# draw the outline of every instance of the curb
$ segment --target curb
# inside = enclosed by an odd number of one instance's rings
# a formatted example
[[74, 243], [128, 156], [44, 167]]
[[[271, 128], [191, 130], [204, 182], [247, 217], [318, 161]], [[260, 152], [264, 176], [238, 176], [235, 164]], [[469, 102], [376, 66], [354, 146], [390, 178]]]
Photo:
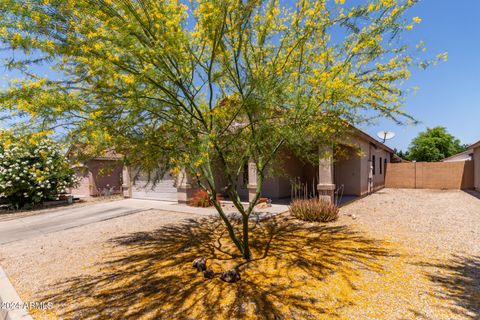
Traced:
[[[24, 304], [16, 291], [10, 282], [6, 274], [0, 265], [0, 320], [33, 320], [26, 309], [19, 307]], [[4, 303], [6, 303], [19, 306], [16, 308], [5, 308]]]

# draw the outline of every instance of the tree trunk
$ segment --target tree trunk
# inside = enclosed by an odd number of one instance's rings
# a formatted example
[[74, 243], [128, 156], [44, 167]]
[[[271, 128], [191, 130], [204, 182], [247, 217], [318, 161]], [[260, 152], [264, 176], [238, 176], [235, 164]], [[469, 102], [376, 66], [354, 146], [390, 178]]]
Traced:
[[235, 235], [235, 231], [227, 216], [225, 214], [221, 206], [216, 199], [212, 199], [214, 206], [222, 219], [223, 220], [226, 227], [229, 235], [231, 239], [242, 254], [243, 256], [244, 254], [244, 246], [241, 240]]
[[249, 261], [252, 257], [249, 245], [249, 216], [247, 215], [243, 215], [242, 221], [243, 225], [243, 258]]

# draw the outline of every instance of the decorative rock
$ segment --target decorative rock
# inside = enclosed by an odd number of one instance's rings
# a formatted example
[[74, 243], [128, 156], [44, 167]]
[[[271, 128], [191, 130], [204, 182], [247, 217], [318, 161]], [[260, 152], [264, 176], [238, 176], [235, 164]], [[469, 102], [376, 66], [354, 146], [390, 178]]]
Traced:
[[229, 283], [234, 283], [240, 280], [241, 279], [240, 274], [237, 270], [228, 270], [230, 271], [222, 272], [222, 273], [220, 277], [221, 280], [226, 282]]
[[203, 272], [207, 270], [206, 263], [206, 259], [205, 257], [201, 257], [196, 259], [193, 261], [193, 267], [195, 268], [199, 271]]
[[211, 270], [207, 270], [203, 271], [203, 274], [206, 279], [213, 279], [215, 275], [215, 273]]

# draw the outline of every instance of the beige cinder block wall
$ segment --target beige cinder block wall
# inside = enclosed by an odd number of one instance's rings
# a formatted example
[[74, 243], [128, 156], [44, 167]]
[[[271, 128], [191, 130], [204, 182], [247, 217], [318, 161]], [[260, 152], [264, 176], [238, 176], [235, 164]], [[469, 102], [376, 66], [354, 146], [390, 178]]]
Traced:
[[473, 178], [473, 163], [470, 161], [462, 161], [458, 162], [444, 162], [432, 163], [420, 162], [416, 164], [416, 187], [424, 189], [472, 189], [474, 184]]
[[416, 187], [415, 166], [417, 164], [410, 162], [406, 163], [400, 163], [390, 164], [387, 170], [386, 180], [385, 182], [387, 188], [403, 188], [412, 189]]
[[474, 179], [475, 189], [479, 191], [480, 191], [480, 146], [478, 146], [478, 147], [474, 149]]
[[406, 188], [429, 189], [472, 189], [474, 184], [473, 177], [474, 168], [472, 161], [458, 161], [456, 162], [446, 162], [428, 163], [424, 162], [412, 163], [398, 163], [392, 164], [387, 174], [387, 187], [392, 188]]

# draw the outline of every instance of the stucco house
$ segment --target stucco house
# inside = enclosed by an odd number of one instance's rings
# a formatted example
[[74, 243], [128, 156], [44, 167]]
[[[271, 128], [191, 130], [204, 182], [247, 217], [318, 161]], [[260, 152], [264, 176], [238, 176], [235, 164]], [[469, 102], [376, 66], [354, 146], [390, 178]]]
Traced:
[[480, 141], [477, 142], [470, 147], [473, 151], [474, 165], [474, 177], [475, 189], [479, 191], [480, 191]]
[[473, 160], [474, 150], [471, 148], [469, 148], [469, 149], [462, 152], [454, 155], [450, 157], [443, 159], [442, 162], [450, 162], [465, 161], [469, 161]]
[[[394, 154], [393, 150], [362, 131], [355, 129], [350, 139], [344, 146], [346, 156], [336, 159], [319, 157], [318, 166], [303, 162], [287, 152], [283, 152], [278, 158], [276, 164], [281, 167], [280, 174], [270, 177], [264, 181], [262, 196], [277, 201], [288, 201], [298, 188], [311, 195], [317, 195], [332, 200], [336, 197], [360, 197], [385, 187], [385, 173], [387, 169], [388, 163], [400, 161]], [[182, 172], [177, 178], [167, 174], [163, 179], [153, 186], [148, 184], [148, 178], [137, 170], [130, 168], [123, 168], [123, 189], [125, 197], [174, 201], [181, 203], [186, 203], [198, 192], [189, 176]], [[243, 200], [247, 201], [254, 196], [256, 188], [256, 172], [254, 163], [250, 163], [239, 176], [238, 191]], [[217, 185], [222, 185], [220, 173], [216, 179]]]
[[[123, 164], [123, 160], [121, 156], [112, 151], [108, 151], [103, 155], [84, 161], [78, 162], [74, 167], [79, 183], [78, 187], [70, 189], [70, 193], [75, 197], [102, 196], [116, 194], [122, 194]], [[69, 152], [67, 156], [71, 156], [71, 152]]]

